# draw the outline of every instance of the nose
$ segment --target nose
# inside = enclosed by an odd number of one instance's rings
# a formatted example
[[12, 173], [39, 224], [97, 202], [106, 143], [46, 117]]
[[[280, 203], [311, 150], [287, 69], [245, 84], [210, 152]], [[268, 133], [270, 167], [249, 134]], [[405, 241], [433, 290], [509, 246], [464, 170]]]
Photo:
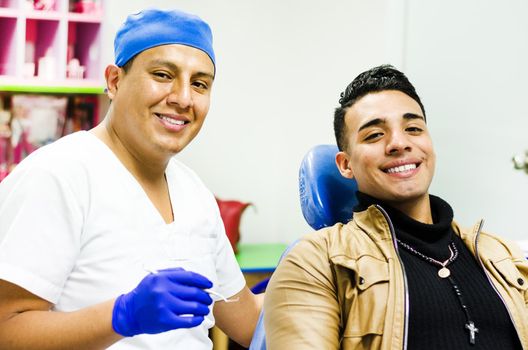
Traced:
[[394, 131], [390, 133], [390, 137], [387, 144], [386, 149], [387, 154], [393, 155], [397, 155], [402, 153], [406, 151], [410, 151], [412, 149], [410, 139], [409, 141], [408, 135], [403, 132], [398, 130], [399, 131]]
[[171, 87], [171, 89], [167, 98], [167, 103], [170, 105], [175, 105], [182, 109], [187, 109], [193, 106], [192, 92], [192, 88], [189, 82], [179, 81], [174, 81]]

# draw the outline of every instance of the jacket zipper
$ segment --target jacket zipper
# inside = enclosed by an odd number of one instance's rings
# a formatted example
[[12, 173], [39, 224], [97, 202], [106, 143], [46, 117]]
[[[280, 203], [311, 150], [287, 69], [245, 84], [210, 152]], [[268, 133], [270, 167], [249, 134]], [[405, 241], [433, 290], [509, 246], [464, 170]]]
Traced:
[[[509, 309], [504, 299], [497, 289], [489, 276], [488, 271], [486, 270], [478, 252], [478, 239], [480, 235], [484, 220], [480, 220], [475, 237], [474, 241], [475, 251], [476, 256], [480, 266], [484, 272], [485, 275], [489, 283], [492, 287], [495, 292], [498, 296], [505, 307], [508, 313], [510, 319], [519, 338], [520, 343], [521, 340], [518, 329]], [[520, 345], [524, 348], [523, 344]]]
[[399, 261], [402, 268], [402, 272], [404, 281], [404, 296], [405, 294], [404, 303], [405, 314], [404, 317], [404, 329], [403, 350], [407, 350], [408, 326], [409, 302], [408, 286], [406, 274], [404, 265], [398, 250], [394, 226], [393, 225], [386, 211], [380, 206], [376, 204], [375, 206], [383, 215], [388, 223], [392, 241], [395, 249], [396, 255]]

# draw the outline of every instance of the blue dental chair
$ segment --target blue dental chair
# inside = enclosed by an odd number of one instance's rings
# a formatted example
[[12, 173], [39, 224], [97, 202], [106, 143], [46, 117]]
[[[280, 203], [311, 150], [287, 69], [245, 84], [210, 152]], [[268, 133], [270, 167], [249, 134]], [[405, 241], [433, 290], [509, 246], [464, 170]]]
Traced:
[[[318, 145], [309, 150], [302, 161], [299, 172], [299, 186], [301, 209], [306, 222], [315, 230], [333, 225], [338, 222], [346, 223], [351, 219], [354, 207], [357, 203], [356, 193], [357, 189], [356, 181], [342, 177], [335, 163], [335, 159], [338, 149], [336, 145]], [[266, 350], [265, 335], [263, 316], [263, 312], [261, 312], [252, 340], [249, 350]], [[297, 242], [293, 242], [283, 254], [284, 257]]]
[[309, 225], [316, 230], [333, 225], [339, 222], [346, 223], [351, 219], [354, 207], [357, 203], [356, 192], [358, 190], [356, 180], [344, 178], [340, 173], [335, 163], [335, 156], [338, 152], [337, 146], [333, 145], [318, 145], [309, 150], [302, 161], [299, 172], [299, 187], [301, 208], [304, 218]]

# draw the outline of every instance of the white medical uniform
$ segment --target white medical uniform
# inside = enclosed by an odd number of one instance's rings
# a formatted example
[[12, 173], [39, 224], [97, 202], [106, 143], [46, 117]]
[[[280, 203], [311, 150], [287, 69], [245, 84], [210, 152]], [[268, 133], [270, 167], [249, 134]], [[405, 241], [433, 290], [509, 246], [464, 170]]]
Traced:
[[[241, 291], [245, 283], [226, 235], [214, 196], [191, 170], [175, 159], [171, 159], [166, 171], [175, 222], [167, 225], [142, 188], [107, 146], [91, 133], [82, 131], [69, 135], [32, 153], [0, 185], [0, 278], [18, 285], [54, 304], [55, 311], [72, 311], [105, 301], [132, 290], [150, 270], [179, 266], [206, 276], [214, 283], [214, 290], [228, 297]], [[207, 331], [215, 324], [211, 311], [201, 325], [191, 329], [176, 330], [154, 335], [140, 335], [125, 339], [113, 345], [110, 349], [211, 349], [212, 345]]]

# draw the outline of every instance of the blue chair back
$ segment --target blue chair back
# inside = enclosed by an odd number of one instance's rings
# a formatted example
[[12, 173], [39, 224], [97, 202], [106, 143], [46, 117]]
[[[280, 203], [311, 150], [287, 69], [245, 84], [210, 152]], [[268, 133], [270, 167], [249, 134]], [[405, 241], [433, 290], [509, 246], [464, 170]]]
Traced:
[[302, 161], [299, 172], [299, 187], [301, 207], [305, 220], [310, 226], [316, 230], [324, 227], [331, 226], [338, 222], [346, 223], [351, 219], [354, 207], [357, 203], [356, 193], [357, 189], [357, 184], [355, 180], [344, 178], [339, 171], [335, 162], [335, 155], [339, 152], [336, 145], [318, 145], [309, 150]]
[[[342, 177], [335, 163], [335, 159], [338, 149], [336, 145], [317, 145], [308, 151], [301, 163], [299, 174], [299, 188], [302, 213], [307, 223], [316, 230], [324, 227], [331, 226], [338, 222], [346, 223], [352, 218], [353, 208], [357, 203], [356, 193], [357, 189], [356, 181]], [[263, 312], [261, 312], [250, 346], [248, 350], [266, 350], [265, 335], [263, 316]], [[295, 244], [294, 241], [282, 255], [281, 260]], [[260, 283], [267, 285], [267, 280]]]

